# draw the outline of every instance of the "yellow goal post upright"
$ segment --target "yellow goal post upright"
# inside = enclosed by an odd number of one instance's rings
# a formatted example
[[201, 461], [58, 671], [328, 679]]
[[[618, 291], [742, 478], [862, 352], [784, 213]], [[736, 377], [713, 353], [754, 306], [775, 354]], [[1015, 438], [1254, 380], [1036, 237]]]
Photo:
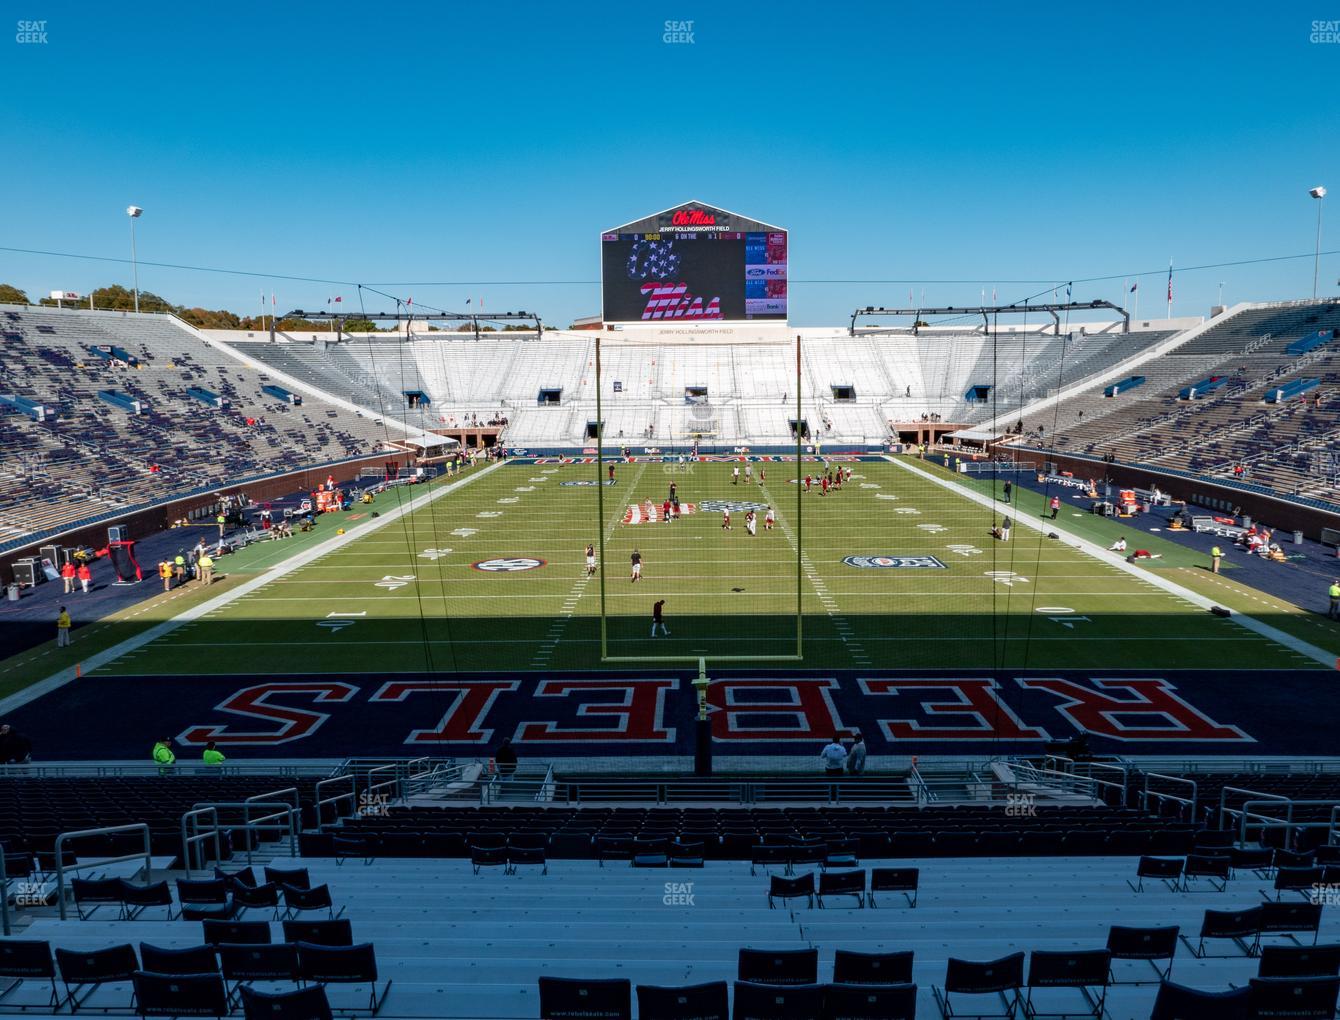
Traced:
[[[697, 694], [697, 721], [695, 771], [702, 776], [711, 773], [711, 751], [707, 696], [712, 666], [731, 666], [767, 663], [801, 663], [804, 658], [803, 579], [802, 551], [804, 547], [803, 476], [806, 437], [802, 380], [802, 340], [798, 333], [794, 340], [794, 478], [795, 495], [792, 525], [795, 559], [794, 650], [775, 654], [725, 655], [714, 654], [618, 655], [610, 653], [608, 603], [606, 585], [606, 465], [610, 458], [605, 449], [606, 384], [602, 359], [603, 348], [608, 341], [596, 335], [594, 361], [595, 376], [594, 481], [596, 489], [600, 634], [600, 661], [604, 663], [646, 666], [696, 665], [699, 673], [694, 683]], [[647, 453], [648, 458], [660, 456], [663, 463], [678, 463], [674, 457]]]

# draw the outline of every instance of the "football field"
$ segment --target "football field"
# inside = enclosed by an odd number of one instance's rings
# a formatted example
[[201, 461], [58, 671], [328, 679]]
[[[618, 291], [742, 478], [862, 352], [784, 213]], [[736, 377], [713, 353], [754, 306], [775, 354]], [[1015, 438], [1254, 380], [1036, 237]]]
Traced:
[[[1060, 538], [1016, 524], [1009, 543], [993, 539], [990, 529], [1014, 509], [978, 502], [917, 461], [842, 461], [854, 474], [841, 491], [797, 493], [794, 461], [754, 462], [767, 480], [733, 484], [731, 463], [618, 463], [615, 484], [603, 486], [604, 516], [598, 516], [595, 463], [509, 462], [453, 482], [380, 494], [372, 508], [386, 514], [413, 493], [416, 509], [353, 535], [310, 563], [274, 575], [252, 591], [99, 668], [98, 675], [157, 675], [590, 669], [601, 667], [601, 577], [586, 577], [584, 547], [603, 538], [604, 600], [610, 657], [779, 656], [759, 669], [1075, 668], [1080, 669], [1297, 669], [1317, 666], [1298, 653], [1157, 586], [1148, 573], [1085, 551], [1063, 532], [1069, 505], [1058, 521]], [[648, 499], [659, 509], [673, 481], [684, 512], [678, 521], [645, 520]], [[663, 599], [668, 636], [650, 637], [652, 605]], [[643, 555], [643, 580], [629, 581], [632, 551]], [[758, 534], [746, 534], [744, 513], [758, 507]], [[776, 509], [778, 527], [764, 531], [765, 506]], [[781, 661], [796, 652], [799, 626], [805, 662]], [[722, 507], [732, 507], [732, 530], [722, 530]], [[823, 465], [806, 461], [805, 471], [818, 475]], [[336, 517], [320, 524], [334, 538]]]

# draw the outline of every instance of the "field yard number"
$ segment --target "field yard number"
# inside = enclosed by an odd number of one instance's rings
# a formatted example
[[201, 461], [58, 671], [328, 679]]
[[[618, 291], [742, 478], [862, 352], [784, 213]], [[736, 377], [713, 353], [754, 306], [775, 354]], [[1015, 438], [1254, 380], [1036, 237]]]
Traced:
[[861, 483], [860, 486], [861, 489], [877, 489], [881, 488], [880, 484], [876, 483]]
[[1069, 629], [1073, 630], [1077, 622], [1092, 622], [1089, 617], [1081, 615], [1075, 615], [1075, 610], [1069, 607], [1054, 606], [1037, 607], [1035, 611], [1047, 616], [1049, 620]]
[[512, 497], [502, 497], [497, 500], [497, 504], [514, 504], [519, 502], [519, 497], [514, 496]]
[[915, 508], [909, 507], [901, 507], [895, 508], [894, 513], [902, 515], [920, 515], [921, 511]]
[[431, 548], [425, 550], [419, 554], [419, 558], [424, 558], [431, 561], [435, 561], [453, 552], [450, 548]]
[[451, 534], [458, 537], [467, 538], [479, 532], [475, 529], [462, 527], [452, 531]]
[[532, 483], [540, 483], [547, 482], [549, 479], [543, 476], [538, 476], [529, 478], [528, 481]]
[[393, 591], [406, 586], [416, 579], [415, 575], [385, 575], [381, 581], [375, 582], [374, 586], [385, 589], [389, 591]]
[[966, 557], [977, 555], [982, 555], [983, 550], [968, 544], [953, 544], [946, 546], [947, 550], [958, 555]]
[[526, 493], [536, 491], [534, 486], [519, 486], [514, 489], [515, 492], [522, 493]]
[[876, 493], [876, 498], [884, 500], [897, 500], [899, 497], [893, 494], [880, 493]]
[[316, 625], [325, 629], [330, 633], [337, 633], [341, 630], [354, 625], [357, 621], [351, 617], [366, 617], [366, 610], [357, 612], [332, 612], [327, 614], [327, 619], [317, 621]]
[[494, 518], [502, 516], [502, 511], [483, 511], [475, 515], [479, 518]]
[[946, 526], [932, 523], [927, 524], [921, 524], [917, 525], [918, 529], [934, 534], [949, 530]]
[[1011, 571], [988, 571], [983, 574], [990, 577], [996, 582], [1012, 588], [1017, 583], [1028, 583], [1028, 579]]

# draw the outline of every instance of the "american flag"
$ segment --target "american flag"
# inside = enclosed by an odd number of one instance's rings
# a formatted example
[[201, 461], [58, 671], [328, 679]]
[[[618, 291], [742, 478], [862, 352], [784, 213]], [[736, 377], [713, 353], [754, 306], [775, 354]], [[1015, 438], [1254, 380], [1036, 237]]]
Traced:
[[1173, 269], [1171, 263], [1170, 263], [1167, 286], [1167, 299], [1170, 304], [1173, 300]]
[[630, 279], [653, 279], [664, 280], [678, 275], [682, 259], [673, 249], [674, 241], [669, 241], [639, 241], [634, 244], [627, 261], [627, 274]]

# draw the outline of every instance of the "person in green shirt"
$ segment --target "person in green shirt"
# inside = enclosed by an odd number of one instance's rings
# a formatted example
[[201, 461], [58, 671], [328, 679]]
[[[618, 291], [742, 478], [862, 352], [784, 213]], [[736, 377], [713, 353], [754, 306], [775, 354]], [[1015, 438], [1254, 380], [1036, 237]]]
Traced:
[[1328, 614], [1330, 619], [1336, 620], [1340, 620], [1340, 579], [1336, 579], [1331, 585], [1328, 592], [1330, 601]]
[[202, 758], [204, 763], [208, 765], [222, 765], [226, 760], [225, 755], [217, 749], [215, 742], [211, 741], [207, 745], [203, 752]]
[[171, 738], [163, 738], [156, 742], [153, 748], [152, 755], [153, 760], [159, 767], [160, 775], [165, 774], [169, 767], [175, 764], [176, 758], [171, 746], [172, 742]]
[[1216, 544], [1211, 551], [1212, 566], [1211, 567], [1212, 572], [1216, 574], [1220, 573], [1220, 566], [1223, 555], [1221, 548]]

